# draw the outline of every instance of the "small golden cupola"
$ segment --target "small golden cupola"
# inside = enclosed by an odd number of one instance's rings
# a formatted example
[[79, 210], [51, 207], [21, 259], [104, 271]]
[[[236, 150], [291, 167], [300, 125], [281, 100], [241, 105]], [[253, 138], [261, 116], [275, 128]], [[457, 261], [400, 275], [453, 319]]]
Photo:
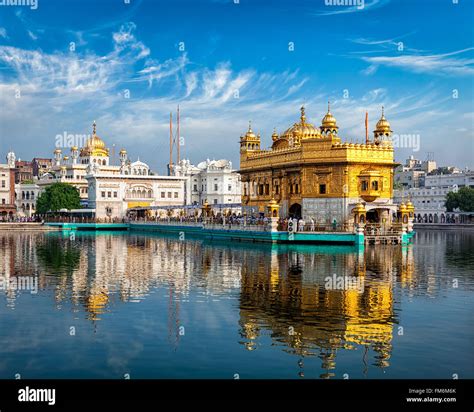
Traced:
[[276, 129], [274, 129], [272, 136], [272, 140], [274, 143], [277, 139], [278, 141], [279, 136], [277, 132], [276, 133]]
[[96, 123], [94, 120], [93, 125], [93, 131], [92, 136], [87, 139], [85, 146], [81, 150], [81, 154], [80, 152], [81, 157], [92, 156], [102, 156], [106, 157], [109, 156], [109, 151], [106, 147], [105, 143], [96, 133]]
[[338, 130], [338, 128], [337, 123], [335, 118], [332, 114], [330, 110], [330, 103], [328, 100], [328, 110], [326, 114], [322, 120], [322, 123], [320, 128], [322, 136], [326, 136], [331, 134], [337, 136]]
[[254, 151], [259, 151], [260, 149], [260, 135], [256, 135], [253, 131], [251, 127], [251, 121], [249, 121], [249, 126], [247, 131], [240, 139], [240, 151], [241, 153]]
[[390, 142], [390, 138], [392, 134], [392, 132], [390, 124], [384, 115], [384, 108], [382, 105], [382, 113], [381, 117], [377, 123], [374, 132], [374, 138], [375, 144], [386, 143]]

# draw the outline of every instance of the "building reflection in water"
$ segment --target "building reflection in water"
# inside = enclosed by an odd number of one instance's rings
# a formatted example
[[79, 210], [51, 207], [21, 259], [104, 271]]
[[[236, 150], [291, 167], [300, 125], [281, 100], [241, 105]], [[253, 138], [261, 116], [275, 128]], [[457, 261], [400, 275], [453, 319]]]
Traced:
[[[412, 246], [401, 249], [388, 246], [357, 252], [349, 252], [335, 248], [320, 248], [318, 253], [297, 249], [282, 253], [280, 248], [273, 248], [269, 259], [263, 260], [251, 252], [244, 253], [240, 305], [240, 318], [242, 343], [249, 350], [256, 350], [263, 329], [268, 333], [275, 344], [299, 356], [300, 376], [304, 376], [304, 357], [319, 356], [322, 368], [325, 372], [320, 377], [327, 378], [334, 376], [338, 349], [354, 350], [361, 346], [361, 364], [366, 371], [370, 362], [379, 368], [389, 367], [392, 347], [392, 335], [397, 322], [394, 292], [394, 282], [397, 277], [403, 285], [410, 286], [414, 271]], [[344, 282], [336, 288], [326, 282], [328, 278], [352, 279], [352, 284]], [[372, 351], [372, 360], [367, 356]]]
[[[323, 371], [322, 378], [334, 377], [338, 350], [360, 350], [362, 371], [371, 364], [384, 369], [389, 366], [398, 310], [396, 282], [408, 291], [421, 281], [415, 279], [412, 247], [380, 246], [361, 251], [352, 247], [289, 245], [266, 245], [204, 242], [200, 239], [180, 241], [173, 237], [135, 234], [85, 233], [53, 233], [7, 234], [0, 237], [0, 276], [6, 278], [35, 273], [39, 276], [39, 293], [52, 292], [58, 309], [70, 304], [76, 313], [85, 312], [88, 319], [97, 324], [106, 313], [114, 311], [119, 304], [126, 302], [139, 302], [155, 291], [168, 303], [168, 343], [176, 347], [179, 343], [180, 307], [197, 290], [193, 299], [218, 298], [236, 298], [242, 349], [257, 350], [263, 337], [269, 337], [274, 345], [298, 357], [296, 368], [303, 377], [305, 357], [320, 357]], [[355, 280], [358, 286], [350, 285], [327, 287], [327, 277]], [[19, 291], [6, 289], [7, 304], [13, 307]]]

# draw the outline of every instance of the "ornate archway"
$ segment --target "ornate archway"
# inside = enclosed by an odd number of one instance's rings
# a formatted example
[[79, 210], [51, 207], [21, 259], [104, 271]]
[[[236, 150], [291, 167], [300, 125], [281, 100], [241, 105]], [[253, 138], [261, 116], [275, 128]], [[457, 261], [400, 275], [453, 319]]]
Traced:
[[289, 213], [290, 217], [295, 218], [301, 218], [302, 214], [302, 208], [300, 204], [299, 203], [295, 203], [291, 205], [289, 209]]

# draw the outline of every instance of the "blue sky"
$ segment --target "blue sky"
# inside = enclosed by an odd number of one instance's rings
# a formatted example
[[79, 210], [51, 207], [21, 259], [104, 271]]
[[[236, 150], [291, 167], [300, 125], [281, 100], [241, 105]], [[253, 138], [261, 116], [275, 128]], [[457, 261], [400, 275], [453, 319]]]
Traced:
[[206, 158], [228, 158], [238, 167], [238, 141], [251, 119], [254, 130], [262, 133], [262, 147], [270, 146], [273, 127], [282, 132], [299, 118], [299, 107], [304, 103], [308, 120], [319, 126], [329, 99], [344, 141], [362, 141], [364, 137], [364, 114], [368, 110], [371, 131], [380, 115], [382, 105], [396, 135], [419, 136], [421, 146], [396, 148], [396, 160], [403, 161], [410, 153], [422, 159], [432, 151], [439, 164], [473, 168], [473, 96], [474, 62], [473, 27], [474, 1], [448, 0], [365, 0], [363, 7], [333, 4], [339, 0], [288, 1], [216, 0], [175, 1], [127, 0], [37, 0], [37, 8], [22, 6], [0, 6], [0, 151], [2, 158], [11, 147], [23, 160], [38, 156], [51, 156], [58, 134], [90, 134], [92, 120], [97, 120], [97, 132], [109, 146], [125, 147], [133, 159], [139, 157], [164, 174], [169, 154], [168, 142], [169, 112], [181, 106], [181, 134], [184, 138], [182, 153], [196, 163]]

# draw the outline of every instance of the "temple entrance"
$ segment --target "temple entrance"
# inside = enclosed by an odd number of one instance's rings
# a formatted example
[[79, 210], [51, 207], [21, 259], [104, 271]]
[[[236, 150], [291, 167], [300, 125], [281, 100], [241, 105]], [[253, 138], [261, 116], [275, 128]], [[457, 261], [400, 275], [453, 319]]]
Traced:
[[295, 203], [289, 207], [289, 215], [290, 217], [300, 219], [302, 215], [302, 208], [300, 204], [296, 203]]
[[367, 223], [378, 223], [380, 219], [379, 213], [376, 209], [372, 209], [372, 210], [367, 211], [366, 215], [366, 219]]

